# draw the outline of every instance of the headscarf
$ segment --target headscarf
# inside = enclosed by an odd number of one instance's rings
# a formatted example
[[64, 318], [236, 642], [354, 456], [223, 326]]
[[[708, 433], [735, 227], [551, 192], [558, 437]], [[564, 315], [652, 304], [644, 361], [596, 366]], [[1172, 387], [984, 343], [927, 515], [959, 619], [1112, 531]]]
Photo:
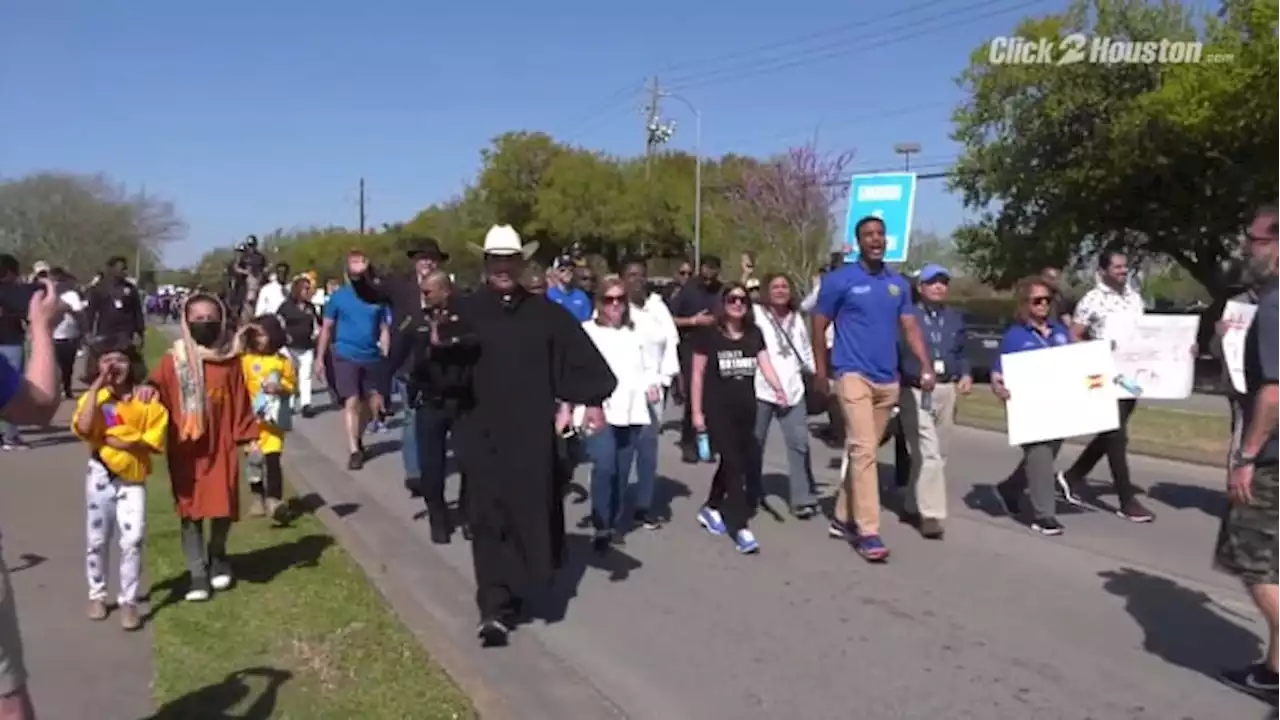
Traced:
[[[227, 306], [215, 295], [196, 291], [185, 299], [180, 310], [181, 337], [174, 342], [168, 352], [172, 357], [179, 388], [178, 417], [178, 436], [181, 441], [197, 440], [204, 436], [207, 425], [207, 396], [204, 368], [205, 362], [223, 363], [235, 359], [241, 350], [238, 336], [229, 346], [221, 346], [227, 335], [228, 317]], [[220, 348], [206, 348], [195, 343], [191, 336], [187, 315], [187, 306], [193, 302], [206, 301], [216, 304], [220, 311], [221, 323]]]

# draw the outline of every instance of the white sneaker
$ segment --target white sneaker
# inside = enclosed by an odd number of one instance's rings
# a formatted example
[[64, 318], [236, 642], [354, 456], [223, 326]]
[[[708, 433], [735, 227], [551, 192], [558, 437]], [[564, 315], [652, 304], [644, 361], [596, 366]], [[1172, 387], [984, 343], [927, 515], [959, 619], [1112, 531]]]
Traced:
[[210, 582], [213, 589], [219, 591], [224, 591], [231, 587], [233, 580], [232, 576], [229, 574], [219, 574], [212, 577]]
[[210, 592], [205, 589], [201, 588], [189, 590], [184, 597], [186, 601], [193, 602], [200, 602], [207, 601], [210, 597]]

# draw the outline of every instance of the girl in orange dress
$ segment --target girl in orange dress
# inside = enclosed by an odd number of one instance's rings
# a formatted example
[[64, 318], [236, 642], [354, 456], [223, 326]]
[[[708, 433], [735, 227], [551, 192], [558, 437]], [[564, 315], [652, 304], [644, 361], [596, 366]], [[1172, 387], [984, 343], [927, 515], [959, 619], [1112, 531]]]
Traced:
[[[207, 601], [212, 590], [227, 590], [233, 582], [232, 569], [227, 559], [226, 545], [231, 523], [239, 519], [239, 447], [258, 439], [259, 427], [252, 409], [238, 354], [227, 330], [227, 309], [217, 297], [202, 293], [191, 294], [182, 307], [181, 335], [154, 369], [151, 380], [170, 416], [167, 460], [176, 507], [181, 520], [181, 541], [191, 578], [186, 597], [188, 601]], [[204, 536], [204, 521], [209, 520], [209, 539], [206, 547]]]

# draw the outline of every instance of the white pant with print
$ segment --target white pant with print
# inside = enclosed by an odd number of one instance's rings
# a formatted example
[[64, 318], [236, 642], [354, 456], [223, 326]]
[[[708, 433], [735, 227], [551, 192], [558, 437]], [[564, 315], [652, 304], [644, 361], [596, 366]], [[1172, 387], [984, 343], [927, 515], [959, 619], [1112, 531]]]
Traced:
[[119, 533], [120, 563], [120, 592], [117, 601], [122, 605], [133, 605], [137, 603], [145, 527], [145, 484], [126, 483], [110, 474], [98, 460], [90, 459], [86, 476], [87, 542], [86, 572], [90, 600], [105, 600], [107, 595], [107, 547], [115, 531]]

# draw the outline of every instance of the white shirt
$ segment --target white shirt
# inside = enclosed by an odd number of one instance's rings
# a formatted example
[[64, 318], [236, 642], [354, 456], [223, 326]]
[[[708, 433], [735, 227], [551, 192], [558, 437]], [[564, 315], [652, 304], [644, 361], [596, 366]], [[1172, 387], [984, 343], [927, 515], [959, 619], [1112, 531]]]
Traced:
[[1072, 319], [1073, 324], [1084, 326], [1090, 339], [1120, 340], [1132, 327], [1133, 323], [1145, 313], [1144, 303], [1140, 294], [1132, 285], [1127, 283], [1122, 291], [1117, 291], [1100, 282], [1083, 296], [1075, 308]]
[[646, 358], [646, 367], [653, 368], [655, 374], [650, 384], [669, 388], [675, 375], [679, 373], [678, 345], [679, 341], [678, 331], [666, 303], [656, 294], [652, 294], [647, 297], [643, 306], [631, 305], [630, 316], [637, 330], [643, 339]]
[[314, 290], [311, 298], [311, 302], [318, 310], [323, 310], [324, 306], [327, 301], [327, 294], [323, 288], [318, 288]]
[[[803, 317], [796, 311], [781, 319], [775, 319], [770, 311], [756, 304], [753, 309], [755, 323], [763, 335], [771, 363], [787, 398], [788, 407], [793, 407], [803, 402], [805, 394], [803, 372], [814, 373], [814, 359], [809, 333]], [[753, 383], [757, 399], [771, 403], [777, 402], [774, 392], [761, 373], [757, 372]]]
[[[810, 294], [803, 299], [800, 305], [800, 309], [807, 315], [811, 315], [816, 307], [818, 294], [820, 289], [820, 278], [814, 282], [814, 286]], [[832, 350], [834, 343], [834, 329], [835, 325], [833, 322], [828, 324], [826, 329], [824, 338], [827, 349]]]
[[69, 340], [79, 338], [82, 332], [75, 313], [80, 313], [85, 309], [86, 305], [80, 294], [74, 290], [68, 290], [59, 296], [60, 302], [68, 307], [69, 312], [65, 313], [57, 326], [53, 329], [53, 340]]
[[607, 423], [612, 426], [624, 426], [649, 425], [650, 415], [647, 391], [656, 384], [657, 369], [648, 365], [648, 355], [645, 349], [646, 341], [637, 328], [613, 328], [600, 325], [593, 319], [584, 322], [582, 326], [608, 364], [617, 381], [617, 387], [603, 405], [603, 412]]
[[259, 291], [255, 309], [255, 317], [275, 314], [286, 299], [284, 288], [277, 280], [267, 282]]

